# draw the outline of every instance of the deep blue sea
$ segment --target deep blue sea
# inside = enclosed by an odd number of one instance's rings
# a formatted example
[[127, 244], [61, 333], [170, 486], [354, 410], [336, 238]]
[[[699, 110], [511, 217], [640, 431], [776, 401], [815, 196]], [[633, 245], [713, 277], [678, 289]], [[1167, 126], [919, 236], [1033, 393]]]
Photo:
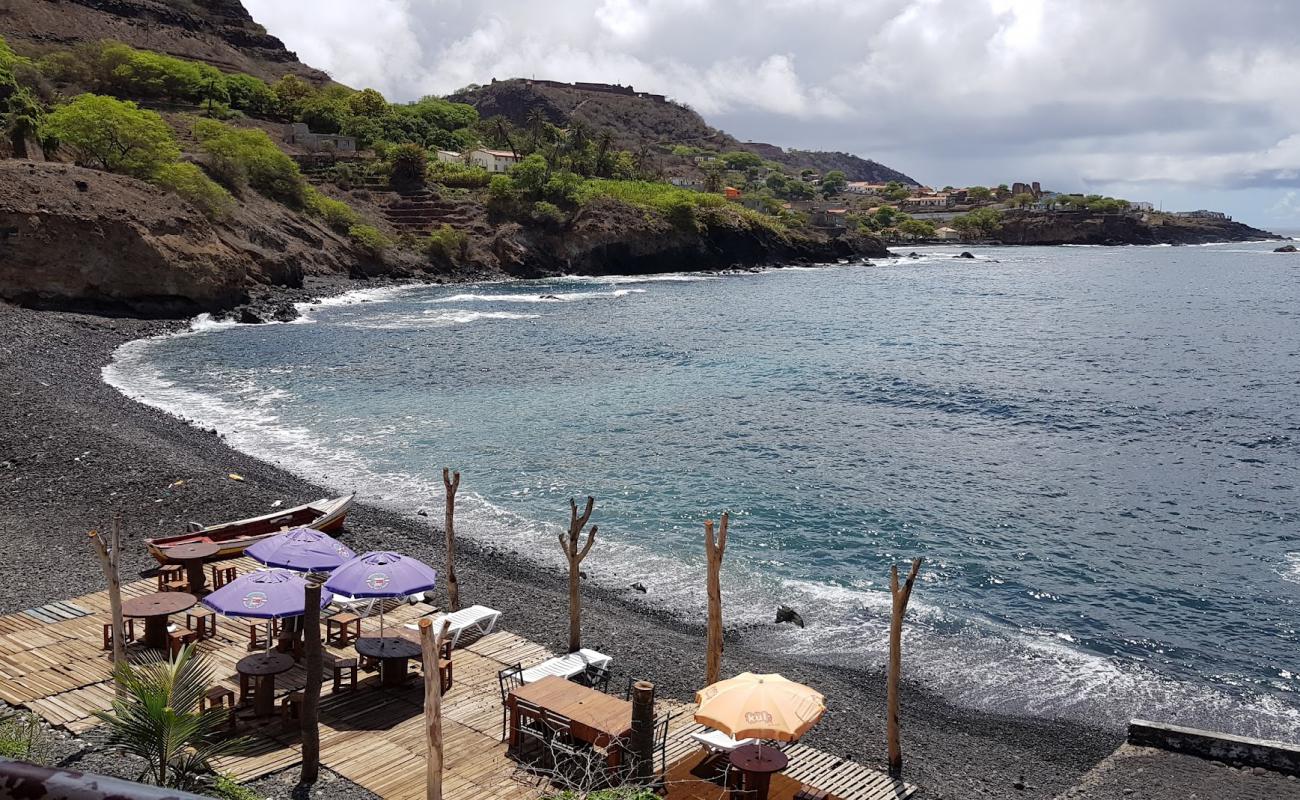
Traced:
[[600, 539], [585, 565], [594, 580], [619, 588], [643, 582], [650, 601], [702, 618], [702, 520], [730, 509], [733, 521], [723, 578], [728, 623], [771, 621], [778, 601], [799, 609], [808, 626], [750, 633], [763, 644], [828, 662], [872, 666], [884, 662], [888, 565], [920, 555], [926, 560], [909, 615], [907, 672], [960, 703], [987, 709], [1115, 723], [1137, 716], [1292, 740], [1300, 739], [1300, 257], [1271, 254], [1272, 244], [1196, 247], [980, 248], [977, 261], [953, 259], [954, 248], [927, 248], [922, 258], [723, 275], [683, 275], [386, 289], [356, 293], [309, 306], [298, 323], [245, 327], [199, 319], [187, 333], [124, 346], [105, 377], [129, 395], [219, 430], [233, 446], [334, 486], [406, 511], [441, 506], [441, 466], [462, 469], [462, 533], [559, 558], [553, 532], [567, 520], [568, 497], [596, 496]]

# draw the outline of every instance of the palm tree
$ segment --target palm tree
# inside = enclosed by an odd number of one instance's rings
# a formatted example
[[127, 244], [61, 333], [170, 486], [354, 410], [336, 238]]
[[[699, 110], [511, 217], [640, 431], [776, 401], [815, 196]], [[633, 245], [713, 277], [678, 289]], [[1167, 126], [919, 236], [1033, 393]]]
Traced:
[[212, 670], [206, 659], [194, 656], [193, 645], [187, 645], [172, 662], [156, 652], [143, 654], [135, 663], [122, 662], [115, 666], [112, 676], [121, 690], [110, 712], [95, 712], [109, 727], [111, 744], [146, 760], [147, 766], [141, 777], [149, 776], [156, 785], [182, 789], [190, 789], [200, 776], [210, 771], [210, 760], [242, 746], [243, 739], [221, 739], [221, 730], [226, 721], [226, 711], [220, 708], [198, 711], [200, 700], [212, 683]]

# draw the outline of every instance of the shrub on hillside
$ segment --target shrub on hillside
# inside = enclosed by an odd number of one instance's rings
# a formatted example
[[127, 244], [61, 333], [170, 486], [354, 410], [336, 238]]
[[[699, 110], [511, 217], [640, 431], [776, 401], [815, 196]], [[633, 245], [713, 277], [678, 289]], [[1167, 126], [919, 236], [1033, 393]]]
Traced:
[[388, 236], [373, 226], [364, 224], [352, 225], [348, 230], [348, 235], [361, 247], [375, 257], [381, 259], [388, 248], [392, 246], [393, 242]]
[[391, 164], [390, 180], [394, 186], [409, 187], [423, 186], [425, 182], [426, 170], [428, 166], [427, 154], [424, 148], [414, 143], [407, 143], [396, 146], [389, 151], [389, 160]]
[[234, 212], [235, 202], [230, 193], [212, 180], [196, 165], [186, 162], [178, 162], [161, 166], [153, 180], [156, 184], [173, 192], [187, 201], [210, 219], [219, 220], [228, 218]]
[[445, 223], [430, 233], [425, 242], [426, 252], [432, 257], [441, 259], [445, 261], [454, 261], [464, 256], [468, 243], [468, 238], [466, 234]]
[[346, 203], [326, 196], [312, 187], [308, 186], [305, 191], [305, 209], [311, 214], [320, 218], [332, 228], [342, 232], [347, 232], [352, 228], [361, 224], [362, 220], [360, 215]]
[[138, 108], [134, 103], [100, 95], [83, 94], [48, 114], [42, 126], [42, 136], [55, 138], [72, 150], [79, 164], [143, 178], [152, 178], [163, 165], [175, 162], [181, 154], [170, 128], [157, 113]]
[[428, 181], [450, 187], [463, 188], [482, 188], [487, 186], [493, 176], [480, 166], [452, 162], [434, 161], [429, 164], [426, 175]]
[[559, 207], [552, 203], [547, 201], [538, 201], [533, 204], [532, 211], [532, 216], [535, 221], [545, 225], [558, 226], [563, 224], [566, 218], [565, 214]]
[[234, 180], [237, 185], [240, 173], [247, 176], [247, 184], [265, 196], [299, 207], [304, 203], [305, 184], [296, 163], [275, 145], [268, 135], [260, 129], [237, 129], [214, 120], [200, 119], [195, 122], [193, 130], [204, 152], [208, 154], [213, 174], [235, 192], [237, 187], [226, 181]]

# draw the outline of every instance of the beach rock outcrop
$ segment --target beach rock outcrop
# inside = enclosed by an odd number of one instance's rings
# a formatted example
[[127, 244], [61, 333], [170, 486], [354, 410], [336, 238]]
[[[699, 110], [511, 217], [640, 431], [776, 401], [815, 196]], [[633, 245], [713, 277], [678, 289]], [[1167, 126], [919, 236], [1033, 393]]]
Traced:
[[1059, 211], [1046, 213], [1004, 212], [1001, 224], [995, 238], [1005, 244], [1030, 245], [1058, 245], [1067, 244], [1112, 245], [1199, 244], [1230, 241], [1252, 241], [1281, 238], [1274, 234], [1229, 219], [1191, 218], [1163, 215], [1109, 214]]
[[1273, 252], [1282, 253], [1297, 253], [1297, 247], [1292, 244], [1285, 245], [1275, 248]]
[[777, 624], [788, 623], [796, 625], [801, 628], [805, 627], [804, 621], [800, 614], [790, 607], [786, 605], [782, 604], [777, 609], [775, 621]]
[[975, 257], [970, 251], [964, 251], [959, 254], [953, 257], [955, 258], [970, 259], [974, 259]]

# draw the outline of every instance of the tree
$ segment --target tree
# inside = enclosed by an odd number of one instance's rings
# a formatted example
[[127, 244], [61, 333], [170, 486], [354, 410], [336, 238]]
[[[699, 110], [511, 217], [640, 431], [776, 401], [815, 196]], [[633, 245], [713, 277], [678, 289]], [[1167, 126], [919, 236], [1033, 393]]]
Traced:
[[298, 76], [290, 74], [282, 77], [272, 86], [272, 90], [277, 97], [282, 114], [289, 118], [293, 118], [297, 116], [304, 101], [316, 92], [308, 83]]
[[390, 104], [379, 91], [371, 88], [367, 88], [361, 91], [353, 93], [347, 98], [346, 105], [348, 112], [354, 116], [369, 117], [379, 117], [390, 113]]
[[568, 532], [558, 534], [560, 545], [564, 551], [569, 570], [569, 579], [568, 583], [570, 608], [569, 651], [575, 652], [581, 649], [581, 629], [580, 564], [588, 554], [594, 543], [598, 528], [594, 525], [589, 529], [585, 543], [580, 548], [579, 538], [593, 511], [594, 505], [594, 497], [589, 496], [582, 514], [578, 513], [576, 502], [571, 498], [571, 515]]
[[125, 662], [115, 665], [112, 675], [122, 692], [108, 712], [96, 711], [94, 715], [108, 725], [110, 743], [145, 760], [147, 764], [145, 773], [155, 785], [181, 789], [192, 789], [198, 777], [210, 770], [209, 760], [242, 746], [242, 740], [221, 738], [228, 711], [219, 707], [198, 711], [200, 700], [212, 684], [212, 669], [205, 659], [195, 656], [193, 645], [186, 645], [172, 662], [156, 652], [142, 653], [134, 664]]
[[951, 225], [965, 236], [991, 236], [999, 230], [1001, 223], [1001, 213], [994, 208], [981, 208], [956, 217], [951, 221]]
[[151, 178], [163, 165], [177, 161], [181, 153], [170, 128], [157, 113], [140, 109], [132, 102], [95, 94], [83, 94], [48, 115], [42, 129], [43, 136], [55, 138], [73, 150], [80, 164], [143, 178]]
[[1011, 199], [1012, 204], [1018, 208], [1026, 208], [1032, 205], [1036, 202], [1036, 199], [1032, 193], [1020, 193], [1013, 196]]
[[761, 167], [764, 160], [756, 154], [748, 151], [733, 151], [723, 154], [720, 158], [726, 168], [732, 170], [743, 170], [752, 167]]
[[922, 238], [932, 238], [935, 232], [935, 226], [929, 222], [910, 218], [897, 223], [897, 227], [899, 232], [913, 239]]
[[829, 196], [842, 192], [847, 184], [847, 180], [844, 172], [840, 170], [832, 170], [823, 175], [821, 187], [824, 195]]
[[992, 190], [982, 186], [975, 186], [967, 188], [967, 198], [978, 201], [986, 201], [992, 199], [993, 195]]
[[704, 191], [717, 194], [722, 192], [724, 188], [724, 179], [721, 171], [717, 169], [705, 169]]
[[417, 187], [424, 186], [426, 179], [426, 171], [428, 164], [427, 154], [423, 147], [414, 143], [405, 143], [398, 146], [391, 151], [390, 156], [391, 165], [390, 180], [393, 185], [399, 187]]
[[901, 778], [903, 765], [899, 727], [899, 690], [901, 667], [901, 645], [902, 623], [921, 564], [922, 558], [914, 558], [904, 584], [900, 589], [897, 564], [891, 566], [891, 621], [889, 643], [889, 666], [887, 680], [887, 731], [888, 769], [890, 777], [896, 780]]
[[509, 175], [515, 186], [533, 197], [540, 197], [549, 178], [550, 168], [545, 158], [539, 154], [535, 153], [524, 158], [510, 169]]

